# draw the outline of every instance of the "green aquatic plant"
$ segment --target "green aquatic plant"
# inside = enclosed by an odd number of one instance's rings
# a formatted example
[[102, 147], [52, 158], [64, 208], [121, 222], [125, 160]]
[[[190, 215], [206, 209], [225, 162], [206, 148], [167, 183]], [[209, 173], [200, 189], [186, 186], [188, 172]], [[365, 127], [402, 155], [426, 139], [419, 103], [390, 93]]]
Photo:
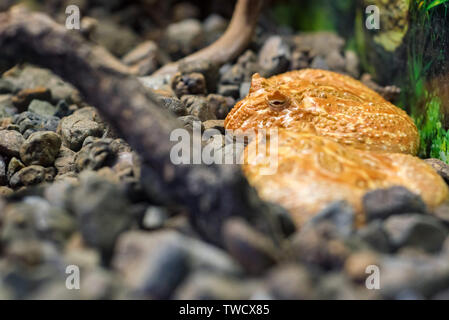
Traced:
[[[427, 9], [425, 10], [429, 10], [435, 7], [445, 3], [449, 1], [449, 0], [434, 0], [429, 2], [425, 8]], [[427, 2], [429, 1], [424, 1]]]
[[[438, 89], [445, 84], [433, 81], [449, 71], [449, 0], [391, 0], [387, 2], [382, 0], [373, 1], [349, 0], [286, 0], [275, 6], [274, 14], [279, 24], [288, 24], [296, 30], [307, 31], [332, 30], [347, 38], [347, 48], [357, 49], [364, 71], [372, 75], [383, 85], [395, 84], [402, 89], [400, 100], [395, 102], [407, 111], [416, 122], [421, 138], [421, 147], [419, 153], [420, 157], [436, 157], [448, 162], [449, 133], [445, 127], [444, 112], [449, 110], [449, 102], [440, 100]], [[368, 4], [377, 4], [384, 14], [379, 31], [367, 31], [365, 25], [366, 14], [364, 10]], [[397, 31], [402, 35], [393, 51], [384, 50], [390, 38], [381, 35]], [[348, 32], [348, 25], [352, 32]], [[372, 41], [375, 37], [378, 41]]]
[[430, 94], [426, 92], [425, 94], [427, 103], [426, 104], [426, 113], [416, 116], [412, 116], [419, 130], [420, 138], [420, 156], [423, 157], [439, 158], [444, 161], [448, 162], [449, 131], [445, 129], [442, 122], [441, 109], [441, 101], [439, 97], [435, 96], [430, 96]]
[[444, 127], [444, 111], [443, 102], [438, 95], [438, 86], [432, 85], [430, 80], [442, 72], [447, 64], [446, 51], [449, 34], [446, 29], [448, 25], [447, 21], [449, 5], [449, 0], [419, 1], [413, 1], [410, 11], [411, 28], [408, 35], [407, 44], [407, 71], [406, 76], [401, 76], [400, 84], [402, 92], [399, 104], [406, 109], [415, 121], [420, 134], [420, 145], [419, 156], [424, 157], [433, 157], [448, 162], [449, 131]]

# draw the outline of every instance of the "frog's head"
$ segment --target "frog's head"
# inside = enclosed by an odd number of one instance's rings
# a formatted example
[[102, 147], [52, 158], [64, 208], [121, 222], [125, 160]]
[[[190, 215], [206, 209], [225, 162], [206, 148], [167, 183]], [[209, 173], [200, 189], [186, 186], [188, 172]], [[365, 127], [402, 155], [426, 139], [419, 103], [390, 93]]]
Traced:
[[253, 75], [249, 94], [242, 100], [237, 103], [225, 119], [225, 128], [229, 130], [238, 130], [245, 131], [253, 129], [257, 129], [274, 127], [283, 127], [282, 123], [285, 119], [289, 109], [295, 106], [295, 103], [288, 94], [287, 90], [273, 81], [262, 77], [257, 73]]

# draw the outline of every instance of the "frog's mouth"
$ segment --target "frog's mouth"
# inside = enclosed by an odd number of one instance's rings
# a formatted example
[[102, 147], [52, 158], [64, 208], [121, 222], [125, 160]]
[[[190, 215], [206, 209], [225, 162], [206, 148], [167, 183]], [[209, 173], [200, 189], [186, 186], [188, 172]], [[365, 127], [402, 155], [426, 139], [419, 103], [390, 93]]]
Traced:
[[244, 125], [253, 114], [255, 112], [254, 107], [250, 105], [248, 99], [243, 99], [237, 103], [227, 116], [225, 120], [225, 130], [235, 130], [242, 129]]

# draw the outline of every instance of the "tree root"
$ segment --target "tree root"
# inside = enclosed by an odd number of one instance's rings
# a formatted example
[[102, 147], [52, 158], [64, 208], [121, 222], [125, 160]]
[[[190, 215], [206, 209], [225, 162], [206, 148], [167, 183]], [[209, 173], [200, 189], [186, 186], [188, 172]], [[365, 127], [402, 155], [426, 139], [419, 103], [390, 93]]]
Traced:
[[187, 207], [192, 224], [204, 239], [218, 245], [222, 244], [222, 225], [230, 216], [242, 216], [257, 228], [277, 239], [277, 224], [265, 214], [270, 210], [268, 205], [259, 199], [242, 174], [238, 166], [200, 165], [174, 165], [170, 159], [170, 152], [173, 142], [169, 142], [170, 132], [179, 126], [177, 120], [159, 105], [153, 94], [125, 69], [122, 64], [103, 48], [89, 43], [74, 31], [69, 31], [44, 14], [29, 12], [21, 8], [14, 8], [7, 12], [0, 13], [0, 58], [15, 62], [26, 61], [50, 69], [77, 88], [88, 103], [97, 107], [104, 118], [142, 157], [143, 165], [150, 167], [155, 174], [155, 183], [165, 187], [168, 196]]
[[171, 76], [177, 72], [179, 64], [196, 60], [206, 60], [217, 65], [222, 65], [236, 58], [247, 47], [250, 42], [256, 26], [261, 9], [263, 4], [263, 0], [238, 0], [233, 15], [232, 19], [226, 32], [216, 41], [209, 46], [178, 61], [164, 66], [160, 69], [156, 71], [153, 75], [167, 75]]

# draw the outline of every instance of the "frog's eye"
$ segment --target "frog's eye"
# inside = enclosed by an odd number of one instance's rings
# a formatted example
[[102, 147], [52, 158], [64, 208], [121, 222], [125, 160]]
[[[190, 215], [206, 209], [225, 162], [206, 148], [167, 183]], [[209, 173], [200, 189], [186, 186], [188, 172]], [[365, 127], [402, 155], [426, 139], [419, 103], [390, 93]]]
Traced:
[[285, 95], [280, 92], [280, 91], [277, 90], [272, 93], [268, 94], [266, 98], [269, 105], [274, 109], [278, 110], [283, 109], [288, 107], [290, 103], [290, 99]]

